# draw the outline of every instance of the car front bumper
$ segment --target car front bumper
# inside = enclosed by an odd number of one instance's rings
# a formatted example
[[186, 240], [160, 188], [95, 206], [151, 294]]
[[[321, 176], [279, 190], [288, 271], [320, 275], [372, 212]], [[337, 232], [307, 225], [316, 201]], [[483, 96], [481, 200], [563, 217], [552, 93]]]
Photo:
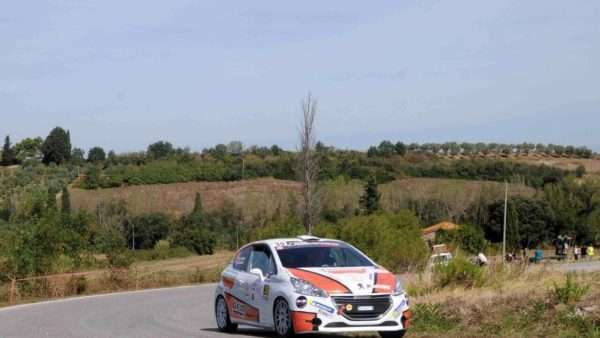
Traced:
[[[295, 298], [292, 302], [292, 318], [294, 325], [294, 329], [296, 333], [332, 333], [355, 332], [380, 331], [399, 331], [407, 329], [410, 325], [412, 315], [409, 309], [408, 302], [404, 295], [398, 296], [389, 296], [390, 302], [386, 309], [379, 314], [365, 318], [358, 319], [354, 316], [349, 314], [347, 310], [353, 307], [345, 308], [349, 305], [338, 300], [338, 302], [334, 301], [335, 296], [327, 298], [311, 297], [306, 297], [307, 301], [305, 306], [301, 307], [296, 306]], [[361, 313], [356, 311], [356, 302], [354, 305], [354, 314], [360, 317]], [[368, 299], [368, 296], [358, 296], [359, 298]], [[369, 301], [367, 300], [364, 306], [369, 307]]]

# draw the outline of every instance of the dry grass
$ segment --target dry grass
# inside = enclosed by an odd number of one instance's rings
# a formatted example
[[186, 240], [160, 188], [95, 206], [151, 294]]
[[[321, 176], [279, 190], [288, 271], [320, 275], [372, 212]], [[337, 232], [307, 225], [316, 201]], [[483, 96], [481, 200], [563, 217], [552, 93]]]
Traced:
[[589, 292], [576, 304], [569, 306], [557, 302], [553, 291], [556, 285], [564, 285], [566, 274], [543, 265], [527, 267], [513, 265], [503, 270], [491, 266], [486, 273], [487, 281], [483, 287], [475, 288], [454, 287], [441, 289], [434, 287], [429, 276], [405, 276], [409, 292], [419, 291], [423, 293], [410, 298], [416, 313], [415, 322], [416, 326], [410, 335], [418, 337], [503, 337], [594, 336], [600, 332], [600, 286], [600, 273], [578, 273], [574, 278], [577, 284], [590, 286]]
[[[131, 290], [173, 286], [217, 281], [221, 272], [231, 259], [233, 253], [228, 251], [219, 251], [213, 255], [195, 256], [157, 261], [135, 263], [127, 270], [112, 270], [106, 269], [72, 273], [68, 273], [17, 281], [14, 296], [14, 303], [24, 303], [71, 296], [95, 294], [118, 291]], [[8, 305], [11, 298], [11, 283], [0, 286], [0, 306]]]
[[209, 211], [221, 208], [227, 203], [231, 203], [242, 210], [244, 217], [251, 217], [259, 213], [271, 215], [278, 210], [287, 211], [289, 203], [289, 196], [298, 194], [300, 186], [297, 182], [265, 178], [260, 179], [230, 182], [195, 182], [124, 187], [94, 190], [86, 190], [74, 188], [70, 189], [72, 204], [73, 209], [81, 209], [93, 212], [101, 201], [122, 200], [126, 202], [129, 210], [135, 214], [139, 214], [160, 211], [179, 217], [188, 213], [193, 209], [196, 193], [201, 193], [205, 209]]
[[[489, 200], [495, 200], [503, 198], [504, 192], [504, 186], [502, 183], [486, 181], [478, 181], [447, 179], [425, 178], [408, 178], [395, 181], [382, 185], [380, 189], [382, 193], [382, 204], [384, 209], [395, 211], [406, 208], [409, 200], [414, 200], [421, 201], [429, 199], [436, 199], [446, 203], [446, 208], [451, 217], [453, 217], [463, 214], [468, 207], [480, 196], [484, 195]], [[509, 188], [510, 194], [513, 196], [517, 195], [530, 197], [536, 194], [536, 189], [522, 185], [511, 184]]]

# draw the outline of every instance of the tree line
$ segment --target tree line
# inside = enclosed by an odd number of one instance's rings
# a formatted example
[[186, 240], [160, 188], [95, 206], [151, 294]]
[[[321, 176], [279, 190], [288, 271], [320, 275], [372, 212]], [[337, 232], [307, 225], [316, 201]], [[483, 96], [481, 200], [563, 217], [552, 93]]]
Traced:
[[395, 143], [385, 140], [375, 146], [369, 147], [367, 153], [370, 157], [399, 155], [403, 156], [409, 153], [425, 153], [437, 155], [451, 156], [464, 155], [468, 156], [481, 155], [499, 155], [503, 156], [514, 155], [525, 155], [536, 154], [552, 156], [575, 158], [590, 158], [594, 155], [593, 151], [584, 146], [563, 145], [536, 143], [538, 144], [524, 142], [519, 144], [487, 143], [470, 143], [466, 142], [460, 143], [455, 142], [437, 143], [414, 143], [406, 144], [400, 141]]

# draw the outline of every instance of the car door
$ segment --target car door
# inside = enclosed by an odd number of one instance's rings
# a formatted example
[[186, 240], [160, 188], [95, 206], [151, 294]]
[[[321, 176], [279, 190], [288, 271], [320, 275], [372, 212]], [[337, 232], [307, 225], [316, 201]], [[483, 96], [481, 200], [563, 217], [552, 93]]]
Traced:
[[247, 246], [239, 251], [236, 255], [233, 262], [231, 271], [226, 273], [223, 277], [225, 282], [230, 286], [229, 292], [225, 292], [225, 296], [231, 318], [235, 321], [258, 322], [258, 309], [249, 302], [250, 294], [250, 286], [249, 282], [251, 279], [248, 270], [249, 262], [253, 247]]
[[272, 297], [271, 289], [272, 277], [276, 275], [277, 271], [272, 253], [269, 247], [263, 244], [258, 244], [253, 246], [248, 267], [248, 271], [253, 271], [253, 269], [259, 269], [261, 275], [250, 273], [247, 281], [250, 288], [250, 297], [249, 302], [259, 310], [259, 321], [266, 326], [272, 324], [272, 313], [271, 309]]

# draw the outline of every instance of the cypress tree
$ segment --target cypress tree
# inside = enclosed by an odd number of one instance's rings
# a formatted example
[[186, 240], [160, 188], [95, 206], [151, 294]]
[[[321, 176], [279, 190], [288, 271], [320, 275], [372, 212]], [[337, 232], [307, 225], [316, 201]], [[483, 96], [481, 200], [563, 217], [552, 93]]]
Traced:
[[369, 215], [379, 210], [380, 208], [379, 202], [381, 195], [378, 190], [376, 180], [374, 176], [370, 176], [367, 181], [365, 185], [364, 192], [360, 199], [360, 205], [362, 209], [365, 214]]
[[4, 166], [8, 166], [16, 163], [15, 160], [15, 155], [14, 150], [11, 146], [10, 137], [7, 135], [5, 138], [2, 155], [1, 164]]
[[69, 191], [67, 187], [62, 188], [61, 205], [61, 212], [66, 215], [69, 215], [71, 212], [71, 208], [70, 195]]
[[200, 193], [196, 193], [194, 207], [192, 213], [192, 214], [197, 215], [202, 215], [203, 213], [202, 197]]

